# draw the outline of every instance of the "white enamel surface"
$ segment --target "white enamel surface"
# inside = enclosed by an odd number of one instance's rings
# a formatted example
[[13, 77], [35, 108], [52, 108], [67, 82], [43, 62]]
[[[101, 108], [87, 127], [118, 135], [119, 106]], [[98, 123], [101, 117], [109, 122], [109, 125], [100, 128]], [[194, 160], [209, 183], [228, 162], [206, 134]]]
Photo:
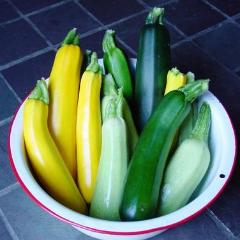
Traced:
[[87, 231], [80, 228], [75, 227], [77, 230], [82, 232], [87, 235], [98, 239], [107, 240], [141, 240], [150, 238], [155, 236], [165, 231], [167, 230], [165, 230], [158, 231], [151, 233], [138, 235], [134, 236], [134, 235], [115, 236], [106, 234], [102, 234], [94, 232]]
[[[215, 198], [227, 180], [233, 166], [236, 144], [234, 134], [230, 120], [222, 105], [212, 93], [208, 92], [203, 96], [202, 96], [200, 101], [207, 101], [210, 105], [212, 113], [212, 123], [210, 135], [211, 160], [211, 166], [206, 177], [195, 194], [196, 198], [184, 207], [168, 215], [148, 220], [135, 222], [114, 222], [91, 218], [73, 211], [63, 206], [48, 195], [38, 184], [33, 177], [28, 167], [23, 141], [23, 104], [20, 108], [16, 116], [12, 126], [12, 130], [10, 136], [10, 147], [13, 161], [19, 176], [27, 188], [36, 199], [43, 205], [59, 216], [77, 224], [100, 230], [123, 232], [131, 232], [142, 231], [171, 225], [183, 220], [194, 214], [204, 207]], [[127, 237], [113, 236], [103, 234], [102, 239], [142, 239], [148, 236], [143, 235]], [[101, 234], [82, 230], [87, 234], [91, 234], [91, 236], [100, 238]], [[219, 174], [224, 174], [226, 178], [220, 178]], [[153, 232], [150, 237], [157, 234], [159, 232]], [[131, 63], [134, 65], [134, 61]]]

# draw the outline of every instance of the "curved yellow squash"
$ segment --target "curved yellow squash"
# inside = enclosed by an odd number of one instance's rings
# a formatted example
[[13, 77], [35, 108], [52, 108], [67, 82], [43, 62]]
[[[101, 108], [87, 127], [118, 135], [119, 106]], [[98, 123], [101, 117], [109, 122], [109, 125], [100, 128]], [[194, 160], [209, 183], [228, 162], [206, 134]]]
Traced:
[[101, 125], [100, 102], [100, 94], [101, 84], [102, 78], [99, 65], [98, 65], [96, 53], [92, 53], [91, 62], [87, 69], [82, 76], [81, 81], [78, 105], [77, 120], [77, 154], [78, 176], [78, 185], [84, 198], [85, 198], [86, 202], [90, 203], [92, 198], [95, 187], [98, 167], [100, 157], [101, 147]]
[[55, 199], [64, 205], [72, 209], [81, 213], [87, 213], [87, 207], [70, 173], [67, 168], [61, 155], [56, 145], [49, 132], [47, 124], [48, 112], [48, 96], [46, 82], [42, 80], [38, 81], [37, 85], [33, 92], [24, 104], [24, 137], [26, 149], [35, 175], [45, 190]]
[[65, 162], [70, 172], [76, 181], [77, 168], [76, 163], [77, 163], [76, 154], [76, 128], [77, 106], [79, 90], [80, 80], [80, 71], [82, 63], [82, 58], [83, 58], [81, 50], [79, 46], [72, 43], [63, 45], [57, 52], [54, 62], [52, 70], [50, 75], [49, 86], [50, 103], [49, 106], [49, 127], [50, 131]]

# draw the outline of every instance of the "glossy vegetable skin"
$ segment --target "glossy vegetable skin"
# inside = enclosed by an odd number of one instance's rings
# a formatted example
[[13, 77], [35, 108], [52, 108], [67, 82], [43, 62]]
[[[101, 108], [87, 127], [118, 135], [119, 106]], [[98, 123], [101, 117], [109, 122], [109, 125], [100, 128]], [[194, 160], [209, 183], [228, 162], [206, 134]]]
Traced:
[[104, 57], [104, 66], [107, 71], [112, 74], [116, 82], [118, 87], [123, 89], [123, 94], [127, 99], [131, 99], [133, 93], [133, 89], [130, 71], [129, 68], [126, 58], [123, 53], [121, 49], [116, 46], [113, 36], [116, 33], [112, 30], [107, 30], [104, 36], [103, 43], [102, 42], [103, 47]]
[[33, 171], [43, 187], [52, 197], [64, 205], [74, 210], [87, 215], [87, 207], [65, 163], [48, 129], [47, 123], [48, 113], [48, 92], [45, 80], [37, 81], [37, 85], [29, 97], [24, 104], [24, 117], [23, 124], [25, 145]]
[[210, 152], [208, 146], [208, 135], [211, 119], [211, 111], [209, 106], [207, 103], [203, 103], [203, 105], [201, 106], [198, 118], [194, 128], [192, 132], [179, 146], [170, 161], [165, 173], [163, 185], [160, 193], [160, 197], [159, 214], [164, 215], [172, 212], [186, 205], [194, 191], [197, 187], [203, 178], [208, 168], [210, 161]]
[[49, 80], [49, 93], [50, 97], [49, 110], [49, 116], [48, 123], [50, 131], [57, 146], [70, 172], [76, 181], [77, 170], [76, 161], [76, 125], [77, 107], [80, 79], [80, 71], [82, 63], [82, 52], [79, 46], [79, 37], [76, 33], [76, 29], [72, 29], [68, 34], [63, 42], [62, 46], [57, 51], [52, 69]]
[[121, 200], [122, 192], [124, 184], [124, 179], [127, 172], [128, 157], [127, 140], [127, 131], [125, 122], [122, 116], [122, 103], [123, 99], [120, 93], [119, 96], [115, 96], [107, 101], [104, 116], [105, 114], [105, 119], [103, 123], [102, 130], [102, 147], [96, 186], [90, 209], [90, 216], [91, 216], [108, 220], [120, 220], [119, 211]]
[[77, 137], [77, 155], [78, 177], [78, 185], [87, 203], [90, 203], [92, 198], [95, 187], [99, 161], [100, 157], [101, 147], [101, 124], [100, 101], [100, 91], [101, 87], [102, 77], [101, 69], [99, 65], [96, 53], [94, 52], [91, 57], [91, 62], [82, 76], [78, 103], [77, 120], [77, 129], [76, 133]]
[[[176, 90], [185, 85], [186, 83], [186, 76], [182, 73], [175, 67], [168, 71], [167, 77], [167, 81], [164, 95], [165, 95], [171, 91]], [[178, 141], [179, 131], [177, 131], [176, 135], [175, 135], [171, 149], [170, 153], [171, 152], [172, 153], [176, 147], [176, 145]], [[185, 118], [184, 122], [186, 120]]]
[[168, 31], [163, 22], [164, 9], [158, 8], [154, 8], [147, 17], [145, 25], [141, 29], [140, 33], [138, 50], [137, 57], [136, 73], [135, 94], [135, 107], [137, 116], [136, 119], [138, 120], [137, 125], [139, 131], [141, 131], [154, 110], [161, 100], [164, 94], [166, 83], [167, 74], [170, 67], [171, 60], [170, 57], [170, 39]]
[[197, 81], [199, 82], [187, 85], [180, 90], [172, 91], [163, 98], [145, 127], [140, 137], [131, 160], [122, 199], [120, 214], [122, 220], [132, 221], [152, 218], [156, 213], [161, 182], [166, 161], [175, 135], [177, 130], [190, 110], [190, 104], [195, 98], [203, 93], [208, 88], [208, 81]]

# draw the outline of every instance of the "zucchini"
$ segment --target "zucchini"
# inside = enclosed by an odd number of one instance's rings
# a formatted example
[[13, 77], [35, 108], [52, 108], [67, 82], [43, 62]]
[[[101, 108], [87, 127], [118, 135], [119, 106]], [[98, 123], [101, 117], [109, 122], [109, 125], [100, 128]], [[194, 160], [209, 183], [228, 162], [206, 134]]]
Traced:
[[102, 70], [99, 64], [96, 52], [93, 52], [91, 56], [91, 61], [82, 76], [81, 81], [78, 102], [76, 131], [77, 155], [77, 180], [79, 188], [83, 196], [87, 203], [91, 202], [95, 187], [98, 170], [99, 161], [101, 152], [101, 129], [100, 94], [101, 87], [102, 81]]
[[[175, 67], [168, 71], [167, 78], [166, 86], [164, 95], [165, 95], [171, 91], [176, 90], [185, 85], [186, 83], [186, 79], [187, 79], [186, 75], [181, 72]], [[170, 155], [175, 150], [179, 135], [179, 131], [178, 130], [174, 138], [172, 146], [170, 151]]]
[[74, 29], [70, 30], [57, 51], [55, 57], [50, 75], [48, 87], [50, 100], [49, 105], [48, 127], [53, 138], [69, 170], [75, 181], [77, 177], [76, 134], [76, 129], [78, 97], [80, 84], [80, 70], [81, 70], [83, 54], [79, 44], [80, 39], [75, 27]]
[[160, 103], [146, 125], [141, 134], [130, 163], [122, 200], [120, 211], [121, 219], [130, 221], [141, 220], [151, 218], [156, 214], [158, 200], [161, 182], [166, 161], [175, 135], [177, 130], [190, 110], [191, 102], [208, 89], [208, 80], [202, 80], [189, 84], [178, 90], [172, 91], [165, 96]]
[[131, 76], [127, 60], [124, 54], [121, 49], [117, 47], [115, 43], [114, 38], [115, 31], [111, 30], [107, 30], [104, 36], [102, 46], [103, 46], [104, 58], [104, 66], [107, 71], [112, 74], [118, 86], [118, 87], [123, 89], [123, 94], [127, 99], [131, 99], [132, 97], [133, 88], [132, 83]]
[[162, 98], [164, 94], [168, 70], [170, 69], [171, 60], [170, 53], [170, 41], [169, 32], [163, 24], [162, 19], [163, 21], [164, 9], [162, 8], [154, 8], [147, 17], [145, 25], [141, 28], [139, 42], [138, 52], [137, 57], [136, 74], [135, 93], [134, 92], [136, 114], [138, 119], [137, 126], [140, 131], [141, 131], [154, 110]]
[[122, 117], [122, 103], [123, 99], [121, 91], [118, 96], [115, 96], [108, 101], [105, 109], [105, 119], [103, 123], [102, 130], [102, 147], [96, 186], [90, 209], [90, 216], [91, 216], [108, 220], [120, 220], [119, 212], [119, 208], [121, 201], [122, 192], [124, 185], [124, 179], [127, 172], [128, 155], [127, 150], [127, 138], [126, 125], [124, 120]]
[[205, 174], [208, 168], [210, 161], [210, 152], [208, 146], [208, 135], [210, 126], [211, 118], [211, 111], [209, 106], [207, 103], [203, 103], [200, 110], [196, 123], [192, 132], [188, 138], [183, 141], [177, 149], [175, 153], [167, 166], [164, 178], [163, 186], [160, 193], [160, 201], [159, 214], [164, 215], [172, 212], [184, 206], [189, 200], [194, 191], [197, 187], [201, 181]]

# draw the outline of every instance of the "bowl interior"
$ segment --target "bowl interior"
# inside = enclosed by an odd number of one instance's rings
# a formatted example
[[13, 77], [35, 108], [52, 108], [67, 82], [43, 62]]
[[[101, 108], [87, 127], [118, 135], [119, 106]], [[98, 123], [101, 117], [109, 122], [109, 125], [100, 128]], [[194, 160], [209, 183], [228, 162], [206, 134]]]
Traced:
[[[190, 202], [184, 207], [170, 214], [153, 219], [135, 222], [116, 222], [97, 219], [77, 213], [72, 210], [67, 208], [50, 197], [40, 186], [32, 175], [28, 162], [25, 150], [23, 138], [23, 104], [21, 105], [14, 118], [10, 132], [9, 139], [9, 153], [12, 167], [17, 178], [23, 188], [38, 205], [56, 217], [73, 225], [93, 231], [112, 232], [138, 232], [165, 229], [184, 222], [204, 209], [219, 196], [231, 173], [234, 162], [236, 147], [235, 137], [232, 125], [227, 113], [222, 105], [214, 95], [208, 91], [199, 100], [199, 106], [202, 101], [206, 101], [210, 104], [212, 115], [212, 122], [210, 132], [210, 139], [209, 143], [211, 155], [211, 163], [207, 173], [200, 185], [194, 193]], [[131, 69], [135, 68], [136, 61], [133, 59], [131, 62]]]

